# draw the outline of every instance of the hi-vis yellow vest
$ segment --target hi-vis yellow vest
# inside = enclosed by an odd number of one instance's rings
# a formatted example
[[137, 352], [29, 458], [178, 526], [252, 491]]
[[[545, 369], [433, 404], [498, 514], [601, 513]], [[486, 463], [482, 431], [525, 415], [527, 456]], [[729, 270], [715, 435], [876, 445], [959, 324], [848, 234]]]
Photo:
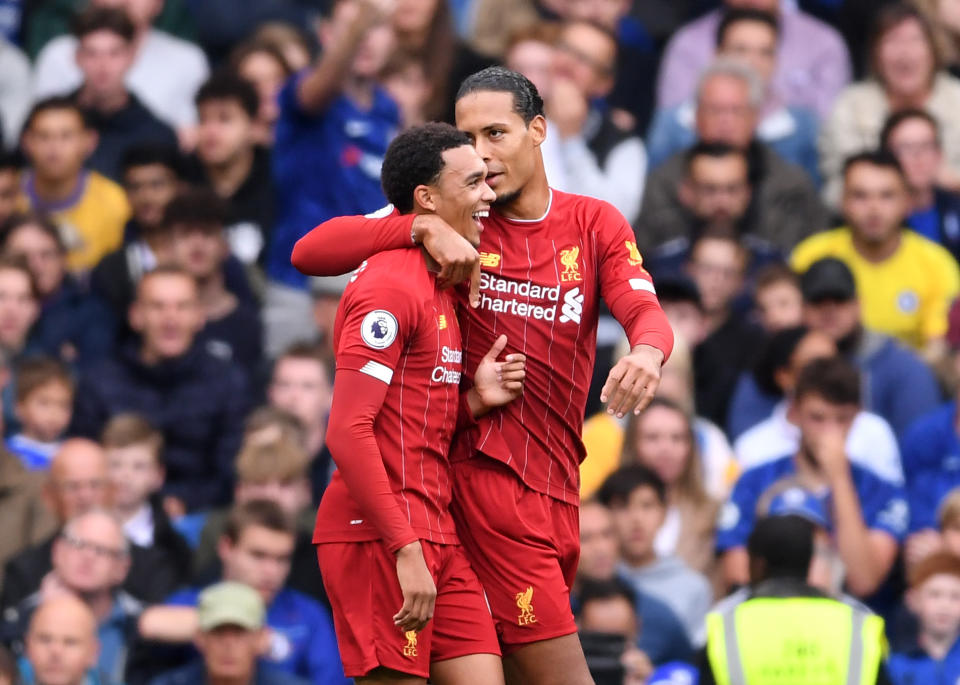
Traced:
[[709, 661], [717, 685], [874, 685], [884, 653], [883, 619], [832, 599], [798, 597], [794, 598], [754, 598], [724, 611], [707, 615], [707, 649]]

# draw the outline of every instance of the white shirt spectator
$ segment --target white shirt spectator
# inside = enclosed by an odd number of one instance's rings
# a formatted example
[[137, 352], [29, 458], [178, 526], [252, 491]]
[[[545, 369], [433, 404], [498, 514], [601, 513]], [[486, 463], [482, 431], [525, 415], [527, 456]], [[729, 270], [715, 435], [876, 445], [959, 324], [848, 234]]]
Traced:
[[[198, 46], [161, 31], [150, 29], [144, 37], [133, 65], [127, 75], [127, 84], [131, 91], [158, 117], [173, 127], [178, 129], [196, 124], [196, 113], [193, 99], [196, 92], [209, 75], [209, 69], [205, 55]], [[34, 89], [35, 98], [40, 99], [51, 96], [67, 94], [79, 88], [82, 82], [82, 74], [75, 61], [77, 41], [73, 35], [63, 35], [51, 40], [37, 56]]]
[[3, 38], [0, 38], [0, 121], [2, 121], [2, 134], [4, 147], [11, 149], [16, 147], [21, 126], [31, 105], [31, 70], [29, 60], [18, 48]]
[[[895, 435], [887, 422], [881, 416], [861, 410], [856, 416], [847, 437], [846, 447], [849, 460], [870, 471], [881, 478], [895, 484], [903, 484], [904, 479], [899, 450]], [[741, 469], [745, 470], [795, 453], [799, 447], [800, 429], [787, 420], [787, 404], [784, 400], [775, 409], [771, 417], [747, 430], [734, 442], [734, 451]]]

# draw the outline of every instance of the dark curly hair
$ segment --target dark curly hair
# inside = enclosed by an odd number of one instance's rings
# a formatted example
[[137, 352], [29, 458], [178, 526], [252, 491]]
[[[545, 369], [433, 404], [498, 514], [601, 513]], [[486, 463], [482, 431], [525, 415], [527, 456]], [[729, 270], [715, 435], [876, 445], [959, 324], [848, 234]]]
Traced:
[[489, 67], [466, 78], [462, 83], [456, 97], [457, 101], [470, 94], [476, 92], [506, 92], [512, 94], [514, 103], [514, 112], [518, 114], [528, 126], [536, 116], [544, 116], [544, 103], [534, 84], [527, 78], [519, 73], [500, 66]]
[[444, 165], [442, 154], [447, 150], [471, 144], [470, 138], [463, 132], [446, 123], [433, 122], [407, 130], [396, 137], [387, 150], [381, 172], [381, 184], [386, 197], [402, 214], [411, 212], [414, 205], [413, 191], [420, 185], [430, 185], [436, 182]]

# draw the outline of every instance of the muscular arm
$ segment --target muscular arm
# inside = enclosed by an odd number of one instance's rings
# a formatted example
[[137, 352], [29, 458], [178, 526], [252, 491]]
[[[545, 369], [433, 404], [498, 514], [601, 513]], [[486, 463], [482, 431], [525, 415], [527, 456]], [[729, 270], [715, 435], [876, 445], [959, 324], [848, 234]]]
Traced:
[[313, 229], [295, 243], [290, 262], [302, 273], [312, 276], [336, 276], [355, 270], [365, 260], [382, 251], [412, 247], [411, 232], [415, 216], [394, 214], [384, 217], [350, 216], [331, 219]]

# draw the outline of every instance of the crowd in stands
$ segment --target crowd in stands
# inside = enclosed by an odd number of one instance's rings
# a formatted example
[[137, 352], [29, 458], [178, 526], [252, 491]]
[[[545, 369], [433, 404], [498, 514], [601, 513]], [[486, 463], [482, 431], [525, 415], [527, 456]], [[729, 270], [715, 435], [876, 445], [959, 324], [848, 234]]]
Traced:
[[524, 73], [543, 95], [548, 135], [541, 148], [551, 187], [605, 199], [627, 218], [677, 339], [654, 402], [641, 415], [617, 418], [603, 411], [599, 387], [627, 342], [611, 316], [602, 313], [581, 470], [580, 567], [571, 598], [588, 661], [599, 683], [654, 684], [694, 675], [707, 639], [707, 613], [720, 602], [742, 602], [757, 545], [804, 519], [814, 539], [806, 581], [826, 594], [883, 616], [891, 651], [886, 668], [894, 685], [957, 681], [960, 676], [960, 81], [960, 2], [949, 0], [0, 0], [0, 566], [0, 685], [185, 685], [202, 682], [331, 685], [345, 680], [311, 537], [317, 504], [335, 466], [324, 443], [333, 385], [333, 321], [348, 278], [306, 278], [289, 263], [294, 242], [332, 216], [373, 213], [385, 204], [378, 177], [385, 149], [396, 132], [432, 120], [453, 121], [456, 90], [465, 76], [496, 63]]

